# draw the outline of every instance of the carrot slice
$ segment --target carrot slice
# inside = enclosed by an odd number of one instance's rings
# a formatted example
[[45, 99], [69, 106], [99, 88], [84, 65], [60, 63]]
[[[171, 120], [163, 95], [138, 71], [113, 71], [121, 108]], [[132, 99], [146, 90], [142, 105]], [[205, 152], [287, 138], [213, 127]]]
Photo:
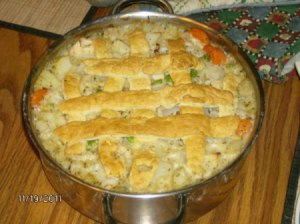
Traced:
[[240, 122], [238, 127], [236, 131], [236, 134], [241, 137], [245, 137], [252, 129], [252, 124], [250, 119], [248, 118], [246, 119], [242, 119]]
[[34, 91], [31, 95], [31, 106], [33, 107], [38, 106], [38, 105], [42, 100], [44, 97], [48, 92], [48, 90], [46, 89], [41, 89]]
[[207, 34], [202, 30], [194, 28], [193, 28], [188, 31], [194, 38], [195, 38], [205, 45], [209, 43], [209, 38]]
[[212, 46], [211, 44], [207, 44], [203, 49], [211, 58], [213, 64], [218, 64], [216, 65], [224, 64], [226, 61], [226, 56], [222, 49], [218, 47]]

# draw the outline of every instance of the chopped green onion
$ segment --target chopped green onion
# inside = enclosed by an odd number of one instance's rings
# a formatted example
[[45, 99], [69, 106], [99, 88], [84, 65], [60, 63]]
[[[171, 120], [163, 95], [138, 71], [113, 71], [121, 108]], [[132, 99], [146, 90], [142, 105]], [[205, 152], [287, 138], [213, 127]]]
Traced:
[[173, 81], [170, 75], [168, 74], [169, 75], [165, 75], [165, 81], [168, 83], [172, 83]]
[[101, 86], [97, 86], [99, 87], [96, 87], [95, 92], [97, 93], [98, 92], [102, 92], [102, 90]]
[[198, 77], [198, 71], [195, 69], [191, 69], [190, 72], [191, 77], [194, 78]]
[[231, 62], [227, 64], [226, 67], [228, 69], [234, 69], [236, 65], [236, 64], [237, 63]]
[[154, 80], [152, 83], [152, 85], [162, 84], [163, 83], [163, 79], [156, 79], [158, 80]]
[[88, 142], [87, 140], [86, 149], [88, 150], [92, 150], [96, 148], [98, 144], [98, 140], [89, 140]]
[[203, 60], [207, 61], [205, 62], [210, 62], [211, 60], [211, 59], [210, 55], [206, 54], [203, 56]]
[[129, 143], [133, 143], [135, 138], [132, 136], [130, 136], [126, 138]]

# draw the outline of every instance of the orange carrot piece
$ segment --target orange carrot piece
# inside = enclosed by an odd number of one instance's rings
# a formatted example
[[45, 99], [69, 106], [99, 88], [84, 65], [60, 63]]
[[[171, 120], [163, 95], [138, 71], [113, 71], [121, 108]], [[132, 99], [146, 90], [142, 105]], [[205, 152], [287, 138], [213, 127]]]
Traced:
[[195, 28], [193, 28], [188, 31], [194, 38], [195, 38], [205, 45], [209, 43], [209, 38], [207, 34], [202, 30]]
[[252, 129], [252, 124], [250, 119], [248, 117], [247, 119], [243, 119], [241, 120], [237, 129], [236, 134], [241, 137], [245, 137]]
[[48, 90], [46, 89], [40, 89], [38, 90], [37, 90], [31, 94], [31, 106], [34, 107], [38, 105], [42, 100], [44, 97], [48, 92]]
[[211, 58], [213, 64], [218, 64], [216, 65], [224, 64], [226, 61], [226, 56], [222, 49], [218, 47], [212, 46], [211, 44], [207, 44], [203, 49]]

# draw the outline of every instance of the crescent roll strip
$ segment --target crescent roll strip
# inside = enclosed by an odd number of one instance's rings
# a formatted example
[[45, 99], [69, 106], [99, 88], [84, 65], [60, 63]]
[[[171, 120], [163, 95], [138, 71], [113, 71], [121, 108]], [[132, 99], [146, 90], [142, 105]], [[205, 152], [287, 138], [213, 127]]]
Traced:
[[187, 165], [191, 168], [193, 172], [197, 174], [201, 174], [203, 171], [203, 167], [202, 169], [201, 164], [204, 160], [205, 152], [205, 135], [203, 134], [198, 134], [200, 135], [190, 136], [189, 136], [184, 139], [186, 154], [187, 161]]
[[151, 180], [158, 165], [159, 159], [160, 158], [156, 157], [152, 151], [146, 151], [140, 153], [134, 157], [129, 178], [130, 183], [132, 187], [135, 191], [145, 191], [149, 185]]
[[238, 116], [232, 116], [212, 118], [203, 115], [193, 114], [184, 114], [182, 115], [177, 115], [173, 116], [148, 118], [140, 117], [124, 119], [120, 118], [101, 118], [93, 119], [95, 120], [71, 122], [55, 129], [54, 132], [64, 143], [72, 144], [80, 141], [80, 140], [97, 138], [104, 135], [116, 135], [120, 136], [137, 135], [144, 135], [171, 138], [179, 138], [192, 135], [199, 135], [203, 133], [208, 136], [217, 137], [224, 137], [233, 135], [238, 127], [240, 119]]
[[214, 105], [220, 105], [233, 106], [233, 96], [231, 92], [221, 90], [208, 86], [201, 86], [197, 84], [191, 83], [189, 84], [172, 87], [169, 86], [156, 91], [146, 90], [126, 91], [122, 91], [110, 93], [102, 92], [87, 96], [84, 96], [67, 100], [63, 102], [59, 105], [59, 109], [66, 114], [73, 117], [75, 115], [84, 117], [87, 113], [100, 111], [105, 109], [125, 111], [123, 110], [140, 109], [146, 109], [155, 110], [156, 107], [163, 106], [169, 108], [177, 104], [191, 105], [192, 106], [200, 103]]
[[80, 97], [81, 95], [79, 88], [80, 76], [77, 74], [73, 72], [68, 72], [64, 77], [64, 97], [67, 99], [75, 98], [76, 97]]
[[188, 71], [186, 70], [182, 70], [184, 71], [175, 71], [171, 73], [171, 76], [175, 86], [177, 85], [184, 84], [192, 83], [192, 79]]
[[112, 46], [112, 45], [109, 39], [103, 38], [100, 38], [92, 40], [92, 43], [95, 49], [95, 54], [96, 58], [100, 59], [101, 58], [111, 58], [112, 56], [111, 50]]
[[107, 175], [111, 177], [119, 177], [124, 178], [126, 175], [126, 169], [124, 165], [122, 160], [118, 154], [118, 143], [113, 140], [109, 138], [104, 138], [106, 139], [101, 140], [98, 148], [99, 158], [103, 165], [105, 169]]
[[143, 73], [149, 75], [171, 71], [183, 70], [195, 67], [200, 68], [200, 62], [197, 57], [187, 52], [180, 51], [175, 53], [168, 54], [156, 55], [152, 57], [134, 56], [130, 56], [126, 58], [97, 59], [90, 59], [84, 60], [85, 72], [90, 75], [109, 76], [127, 76], [125, 77], [134, 76]]
[[149, 45], [144, 32], [143, 31], [138, 29], [129, 34], [128, 40], [130, 45], [132, 55], [138, 55], [149, 56]]
[[174, 53], [172, 52], [176, 52], [185, 51], [185, 43], [183, 39], [181, 38], [177, 38], [179, 39], [173, 39], [175, 40], [172, 39], [168, 40], [168, 46], [169, 52]]

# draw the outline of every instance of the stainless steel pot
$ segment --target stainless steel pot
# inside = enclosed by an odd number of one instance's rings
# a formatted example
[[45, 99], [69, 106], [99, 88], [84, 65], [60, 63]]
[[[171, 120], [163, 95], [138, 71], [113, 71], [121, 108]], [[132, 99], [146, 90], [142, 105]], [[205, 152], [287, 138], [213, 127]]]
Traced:
[[[223, 35], [203, 24], [187, 18], [171, 14], [172, 10], [167, 1], [145, 1], [159, 6], [165, 13], [147, 12], [138, 12], [122, 14], [116, 14], [126, 7], [137, 2], [146, 3], [142, 0], [138, 1], [131, 1], [123, 0], [118, 2], [113, 11], [114, 15], [106, 17], [79, 27], [69, 32], [62, 38], [54, 43], [32, 70], [25, 85], [22, 100], [22, 109], [24, 122], [26, 130], [35, 148], [38, 150], [44, 170], [51, 184], [67, 203], [83, 214], [97, 221], [110, 224], [115, 223], [128, 223], [132, 224], [151, 223], [182, 223], [194, 220], [219, 204], [228, 194], [232, 189], [238, 180], [241, 168], [251, 147], [256, 139], [263, 120], [264, 112], [264, 96], [261, 81], [255, 69], [245, 55], [233, 42]], [[82, 36], [101, 28], [126, 24], [139, 20], [156, 21], [166, 21], [170, 23], [183, 25], [188, 28], [195, 27], [204, 30], [208, 33], [209, 37], [224, 47], [227, 51], [231, 52], [242, 65], [248, 76], [254, 85], [257, 99], [257, 118], [251, 139], [242, 154], [230, 165], [220, 173], [204, 182], [179, 190], [161, 193], [141, 194], [117, 192], [99, 188], [88, 184], [69, 174], [58, 166], [58, 165], [45, 151], [36, 136], [32, 125], [31, 114], [29, 104], [29, 99], [32, 89], [32, 85], [43, 67], [56, 52], [67, 44], [74, 41]]]

